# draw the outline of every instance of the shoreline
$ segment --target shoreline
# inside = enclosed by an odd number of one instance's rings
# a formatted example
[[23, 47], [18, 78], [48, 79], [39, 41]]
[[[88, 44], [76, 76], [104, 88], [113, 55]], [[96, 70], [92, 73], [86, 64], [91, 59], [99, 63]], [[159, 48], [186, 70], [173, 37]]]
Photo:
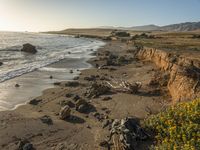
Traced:
[[[40, 68], [35, 70], [31, 72], [29, 72], [8, 80], [2, 83], [0, 88], [2, 95], [3, 93], [0, 103], [2, 103], [2, 107], [0, 111], [9, 111], [15, 110], [18, 106], [25, 105], [32, 99], [39, 96], [43, 93], [42, 91], [47, 89], [50, 88], [54, 88], [54, 83], [60, 81], [72, 80], [74, 77], [79, 75], [81, 70], [88, 68], [92, 67], [91, 66], [87, 61], [93, 57], [93, 52], [97, 51], [97, 47], [101, 47], [101, 43], [100, 39], [99, 41], [96, 45], [92, 44], [95, 46], [90, 46], [93, 51], [89, 51], [88, 47], [87, 55], [81, 56], [79, 56], [83, 58], [74, 58], [76, 57], [70, 58], [66, 58], [59, 61], [43, 67], [48, 69], [44, 70]], [[16, 88], [14, 84], [19, 84], [20, 87]], [[88, 39], [88, 41], [97, 41], [93, 39], [92, 39]], [[65, 69], [64, 71], [59, 73], [60, 69]], [[73, 73], [69, 73], [71, 69], [73, 69]], [[47, 70], [51, 68], [56, 71]], [[50, 79], [50, 76], [53, 76], [53, 79]], [[13, 96], [15, 96], [15, 100], [13, 100]], [[58, 71], [55, 70], [56, 69], [57, 67]], [[17, 101], [19, 101], [18, 105]], [[31, 93], [29, 92], [34, 91]]]

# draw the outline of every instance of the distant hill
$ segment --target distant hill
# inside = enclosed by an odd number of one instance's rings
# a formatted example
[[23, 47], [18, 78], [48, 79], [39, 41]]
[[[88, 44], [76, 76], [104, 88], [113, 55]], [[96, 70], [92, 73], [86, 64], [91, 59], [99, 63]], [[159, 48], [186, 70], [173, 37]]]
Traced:
[[160, 27], [155, 25], [143, 25], [145, 26], [140, 26], [130, 27], [129, 30], [143, 31], [150, 31], [155, 30], [159, 30]]
[[163, 26], [152, 25], [154, 24], [141, 26], [125, 27], [118, 27], [108, 26], [100, 27], [101, 28], [106, 29], [110, 29], [127, 30], [144, 31], [146, 31], [160, 30], [165, 31], [180, 31], [178, 32], [183, 31], [181, 32], [185, 31], [189, 31], [200, 30], [200, 22], [187, 22], [183, 23], [175, 24]]
[[200, 29], [200, 22], [185, 22], [187, 23], [174, 24], [160, 27], [161, 30], [170, 31], [192, 31]]

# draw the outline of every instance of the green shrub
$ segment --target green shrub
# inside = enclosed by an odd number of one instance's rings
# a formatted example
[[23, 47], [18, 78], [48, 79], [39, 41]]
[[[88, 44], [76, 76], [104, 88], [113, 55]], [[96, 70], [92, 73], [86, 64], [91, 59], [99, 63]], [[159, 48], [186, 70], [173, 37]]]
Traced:
[[200, 99], [197, 99], [190, 102], [186, 102], [180, 103], [167, 109], [166, 111], [162, 112], [157, 115], [151, 116], [147, 119], [145, 120], [145, 124], [148, 129], [152, 130], [155, 134], [155, 138], [157, 142], [156, 146], [153, 148], [160, 150], [160, 149], [173, 150], [199, 150], [200, 148]]

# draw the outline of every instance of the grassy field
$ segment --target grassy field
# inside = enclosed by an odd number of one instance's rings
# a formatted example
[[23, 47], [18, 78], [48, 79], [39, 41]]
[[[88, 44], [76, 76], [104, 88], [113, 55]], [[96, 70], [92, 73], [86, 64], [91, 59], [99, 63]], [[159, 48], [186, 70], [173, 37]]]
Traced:
[[[193, 38], [194, 35], [200, 35], [200, 30], [192, 32], [173, 32], [153, 31], [149, 32], [137, 31], [127, 31], [125, 32], [129, 32], [131, 36], [139, 35], [139, 38], [133, 39], [134, 43], [142, 44], [144, 46], [161, 49], [169, 51], [177, 54], [177, 55], [185, 53], [184, 54], [190, 57], [191, 55], [194, 59], [195, 58], [199, 59], [200, 53], [200, 38]], [[51, 32], [48, 33], [52, 33], [61, 34], [76, 35], [81, 35], [90, 37], [106, 37], [110, 36], [112, 31], [115, 31], [112, 29], [101, 29], [96, 28], [92, 29], [69, 29], [61, 31]], [[140, 37], [141, 33], [142, 34], [144, 33], [149, 36], [153, 34], [154, 38], [150, 38]]]

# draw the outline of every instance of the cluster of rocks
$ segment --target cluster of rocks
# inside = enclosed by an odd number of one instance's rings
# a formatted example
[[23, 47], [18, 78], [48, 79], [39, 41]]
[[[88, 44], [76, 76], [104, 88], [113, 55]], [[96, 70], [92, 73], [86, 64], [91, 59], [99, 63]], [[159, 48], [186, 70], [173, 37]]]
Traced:
[[17, 144], [18, 150], [34, 150], [34, 148], [32, 144], [27, 140], [25, 139], [20, 139], [18, 143]]
[[111, 92], [111, 88], [105, 83], [102, 82], [102, 83], [93, 82], [92, 84], [87, 90], [85, 94], [85, 96], [87, 96], [89, 98], [96, 98], [100, 96], [100, 95], [109, 94], [107, 93]]
[[106, 58], [106, 65], [109, 66], [120, 66], [128, 64], [132, 62], [133, 60], [133, 58], [129, 56], [123, 55], [125, 56], [119, 56], [111, 54], [107, 57]]
[[114, 137], [112, 136], [117, 136], [119, 137], [120, 145], [122, 145], [123, 149], [127, 150], [131, 150], [136, 149], [139, 140], [140, 141], [147, 140], [148, 136], [148, 135], [140, 125], [138, 122], [138, 119], [134, 118], [127, 118], [123, 119], [115, 119], [112, 124], [111, 131], [110, 129], [111, 135], [110, 139]]

